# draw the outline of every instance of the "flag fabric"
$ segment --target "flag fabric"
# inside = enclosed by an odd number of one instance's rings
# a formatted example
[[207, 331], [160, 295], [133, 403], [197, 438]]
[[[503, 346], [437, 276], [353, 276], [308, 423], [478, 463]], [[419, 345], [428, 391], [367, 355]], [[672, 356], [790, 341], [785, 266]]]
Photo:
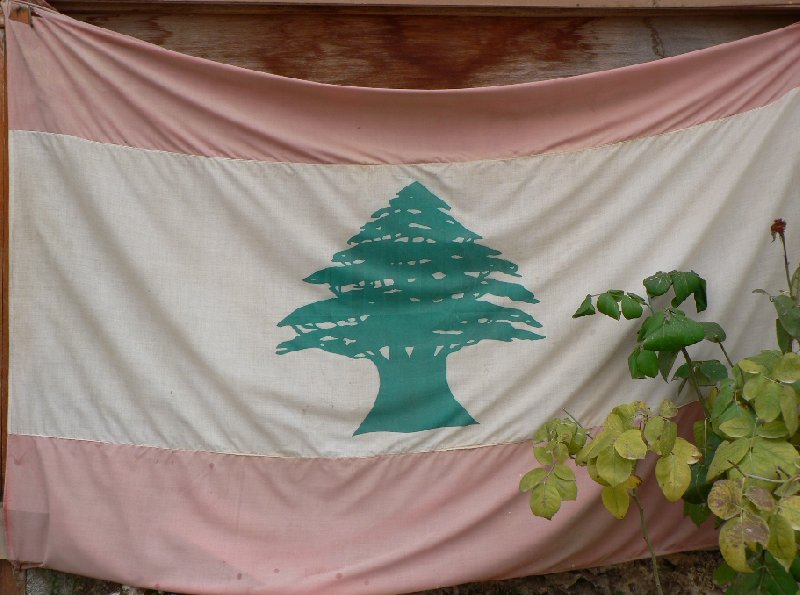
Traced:
[[[648, 555], [635, 517], [618, 522], [603, 510], [596, 487], [579, 473], [579, 496], [550, 521], [532, 517], [518, 479], [533, 466], [530, 437], [543, 422], [565, 410], [589, 427], [599, 425], [613, 404], [641, 398], [653, 405], [674, 394], [676, 386], [631, 380], [624, 366], [633, 328], [605, 320], [571, 320], [584, 295], [615, 287], [631, 289], [656, 270], [693, 269], [709, 281], [708, 319], [724, 324], [734, 358], [771, 346], [772, 309], [752, 288], [782, 288], [783, 270], [767, 232], [774, 217], [788, 219], [790, 249], [798, 253], [799, 222], [800, 27], [796, 26], [690, 54], [601, 73], [506, 87], [427, 91], [341, 87], [285, 78], [188, 57], [36, 7], [33, 26], [7, 18], [10, 144], [10, 403], [5, 515], [9, 554], [16, 561], [147, 587], [190, 593], [391, 593], [625, 561]], [[642, 489], [652, 540], [660, 554], [713, 546], [716, 534], [682, 519], [681, 504], [665, 504], [652, 477]]]

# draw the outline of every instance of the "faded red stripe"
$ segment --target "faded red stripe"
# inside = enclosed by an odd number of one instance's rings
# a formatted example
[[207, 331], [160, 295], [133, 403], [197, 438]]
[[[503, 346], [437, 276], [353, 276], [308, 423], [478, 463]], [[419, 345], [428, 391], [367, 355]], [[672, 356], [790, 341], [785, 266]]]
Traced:
[[[615, 521], [600, 505], [597, 488], [580, 471], [580, 501], [566, 504], [553, 522], [535, 518], [529, 513], [526, 496], [517, 492], [518, 479], [533, 463], [529, 444], [359, 459], [288, 459], [180, 451], [11, 434], [5, 507], [11, 558], [144, 587], [195, 593], [232, 594], [251, 593], [398, 593], [481, 579], [510, 577], [626, 561], [646, 555], [635, 513], [623, 522]], [[681, 504], [666, 505], [653, 480], [642, 490], [653, 540], [661, 553], [710, 547], [717, 541], [713, 530], [699, 530], [681, 516]]]
[[466, 161], [503, 158], [583, 148], [671, 131], [750, 110], [771, 103], [800, 83], [800, 25], [673, 58], [600, 73], [514, 86], [438, 91], [390, 90], [332, 86], [264, 74], [183, 55], [42, 9], [35, 28], [7, 19], [10, 128], [58, 133], [109, 143], [189, 154], [270, 161], [316, 163], [406, 163]]

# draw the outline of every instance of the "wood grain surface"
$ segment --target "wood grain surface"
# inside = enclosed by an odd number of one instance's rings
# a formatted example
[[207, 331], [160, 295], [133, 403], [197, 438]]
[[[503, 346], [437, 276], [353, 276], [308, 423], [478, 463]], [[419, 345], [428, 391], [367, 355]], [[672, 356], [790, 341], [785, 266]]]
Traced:
[[334, 84], [392, 88], [438, 89], [511, 84], [568, 76], [644, 62], [688, 52], [782, 27], [800, 19], [800, 13], [664, 15], [660, 16], [542, 17], [519, 14], [407, 14], [395, 9], [386, 12], [322, 8], [284, 8], [254, 13], [201, 13], [187, 15], [178, 11], [157, 14], [134, 12], [76, 13], [75, 17], [182, 53], [284, 76]]

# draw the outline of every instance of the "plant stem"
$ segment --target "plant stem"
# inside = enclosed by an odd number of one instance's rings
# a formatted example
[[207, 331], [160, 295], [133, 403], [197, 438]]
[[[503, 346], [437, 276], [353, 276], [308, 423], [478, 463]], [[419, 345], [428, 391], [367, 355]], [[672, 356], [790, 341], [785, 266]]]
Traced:
[[631, 492], [631, 496], [639, 511], [641, 529], [643, 538], [650, 553], [654, 578], [658, 595], [663, 595], [663, 590], [661, 585], [657, 562], [657, 557], [650, 541], [643, 507], [638, 497], [638, 494], [634, 488]]
[[684, 346], [681, 350], [689, 369], [689, 382], [692, 386], [702, 405], [707, 418], [711, 417], [709, 409], [705, 398], [700, 390], [699, 385], [696, 378], [692, 360], [690, 357], [688, 352]]
[[791, 278], [789, 268], [789, 262], [785, 242], [783, 234], [779, 235], [783, 249], [784, 259], [785, 273], [787, 281], [787, 284], [791, 297], [793, 298], [796, 296], [791, 296], [792, 287]]
[[723, 353], [728, 364], [731, 369], [735, 366], [734, 365], [729, 356], [722, 343], [720, 341], [719, 346]]

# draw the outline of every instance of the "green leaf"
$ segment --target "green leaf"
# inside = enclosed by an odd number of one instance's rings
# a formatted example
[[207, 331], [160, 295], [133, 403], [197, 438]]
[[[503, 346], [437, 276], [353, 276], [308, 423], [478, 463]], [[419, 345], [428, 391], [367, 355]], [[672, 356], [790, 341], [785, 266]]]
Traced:
[[628, 357], [627, 362], [629, 370], [630, 375], [632, 379], [642, 379], [646, 377], [640, 369], [639, 369], [637, 361], [638, 357], [641, 352], [641, 347], [636, 346]]
[[704, 336], [704, 329], [699, 323], [686, 317], [682, 312], [677, 310], [672, 312], [669, 319], [665, 319], [661, 326], [652, 328], [644, 339], [643, 348], [653, 351], [675, 351], [703, 340]]
[[744, 438], [740, 438], [731, 442], [723, 441], [717, 449], [707, 472], [707, 479], [711, 480], [740, 462], [750, 450], [752, 439]]
[[713, 572], [713, 581], [717, 584], [722, 586], [727, 584], [734, 580], [737, 576], [737, 572], [724, 562]]
[[796, 353], [790, 352], [784, 354], [775, 366], [772, 372], [772, 377], [781, 382], [788, 383], [792, 383], [800, 381], [800, 356]]
[[637, 341], [642, 342], [650, 331], [663, 325], [665, 318], [665, 312], [658, 312], [647, 317], [643, 322], [637, 334]]
[[659, 371], [662, 377], [666, 381], [668, 381], [670, 372], [678, 355], [678, 351], [660, 351], [658, 354], [658, 359]]
[[623, 458], [633, 460], [643, 459], [647, 453], [647, 447], [642, 438], [640, 429], [631, 429], [622, 433], [614, 442], [614, 447], [617, 453]]
[[640, 351], [636, 358], [636, 366], [639, 372], [641, 372], [645, 377], [655, 378], [659, 371], [659, 367], [658, 358], [655, 352], [644, 349]]
[[712, 513], [723, 520], [727, 520], [737, 515], [741, 507], [742, 501], [741, 493], [742, 487], [740, 481], [724, 480], [717, 480], [713, 485], [707, 499], [708, 506]]
[[700, 324], [703, 326], [705, 334], [705, 340], [715, 343], [723, 343], [726, 339], [726, 334], [722, 327], [717, 322], [701, 322]]
[[634, 299], [630, 295], [622, 296], [621, 303], [621, 308], [623, 316], [628, 320], [639, 318], [643, 312], [642, 304]]
[[528, 472], [521, 478], [519, 486], [520, 491], [525, 492], [530, 491], [535, 486], [543, 481], [548, 474], [545, 468], [535, 468]]
[[647, 304], [647, 300], [637, 294], [632, 292], [627, 292], [627, 296], [637, 302], [641, 305], [643, 305]]
[[732, 438], [751, 437], [755, 432], [755, 424], [749, 416], [742, 415], [719, 424], [719, 429], [725, 436]]
[[592, 304], [592, 295], [587, 295], [581, 304], [571, 318], [576, 318], [595, 314], [595, 309]]
[[600, 477], [604, 479], [611, 487], [616, 486], [624, 482], [632, 473], [634, 466], [634, 461], [626, 459], [619, 455], [614, 448], [609, 448], [601, 452], [597, 458], [597, 471]]
[[620, 318], [620, 310], [616, 300], [608, 291], [599, 295], [597, 299], [597, 310], [602, 313], [617, 320]]
[[773, 515], [769, 521], [769, 540], [767, 544], [767, 549], [778, 562], [788, 571], [797, 554], [797, 548], [795, 540], [794, 531], [789, 521], [780, 515]]
[[776, 319], [775, 323], [776, 329], [776, 337], [778, 346], [782, 353], [786, 353], [791, 351], [792, 347], [793, 338], [784, 328], [779, 319]]
[[719, 538], [720, 549], [726, 562], [736, 571], [746, 573], [753, 572], [746, 561], [746, 549], [748, 545], [758, 543], [766, 545], [769, 538], [769, 528], [766, 522], [755, 514], [746, 511], [727, 521], [721, 526]]
[[617, 519], [622, 519], [626, 516], [629, 506], [630, 497], [626, 488], [621, 485], [616, 487], [604, 487], [601, 492], [601, 498], [604, 505], [609, 512]]
[[535, 486], [531, 492], [530, 501], [530, 506], [532, 513], [536, 516], [551, 519], [560, 508], [561, 504], [561, 497], [556, 487], [548, 483], [541, 483]]
[[698, 313], [706, 309], [707, 305], [706, 290], [706, 281], [693, 271], [687, 272], [674, 271], [670, 273], [675, 296], [671, 302], [673, 307], [677, 307], [690, 295], [694, 295], [696, 310]]
[[728, 377], [727, 368], [722, 363], [717, 360], [706, 360], [700, 362], [698, 367], [700, 373], [704, 375], [708, 379], [715, 384], [720, 381]]
[[684, 516], [687, 516], [698, 526], [702, 525], [711, 515], [711, 511], [705, 503], [697, 504], [688, 502], [684, 500]]
[[672, 280], [669, 274], [660, 271], [642, 281], [649, 297], [654, 297], [662, 295], [668, 291], [672, 283]]
[[682, 461], [678, 456], [672, 454], [661, 458], [657, 462], [655, 466], [655, 474], [658, 482], [666, 499], [673, 502], [679, 500], [683, 495], [690, 484], [691, 480], [691, 471], [689, 465]]
[[777, 312], [780, 323], [788, 334], [795, 338], [800, 338], [800, 307], [795, 306], [793, 301], [788, 295], [778, 295], [773, 298], [773, 303]]
[[[764, 556], [765, 562], [761, 569], [763, 576], [760, 585], [762, 592], [772, 595], [796, 595], [798, 590], [797, 582], [786, 568], [767, 551]], [[793, 566], [794, 559], [788, 563], [790, 568]], [[752, 591], [746, 594], [750, 595]]]

